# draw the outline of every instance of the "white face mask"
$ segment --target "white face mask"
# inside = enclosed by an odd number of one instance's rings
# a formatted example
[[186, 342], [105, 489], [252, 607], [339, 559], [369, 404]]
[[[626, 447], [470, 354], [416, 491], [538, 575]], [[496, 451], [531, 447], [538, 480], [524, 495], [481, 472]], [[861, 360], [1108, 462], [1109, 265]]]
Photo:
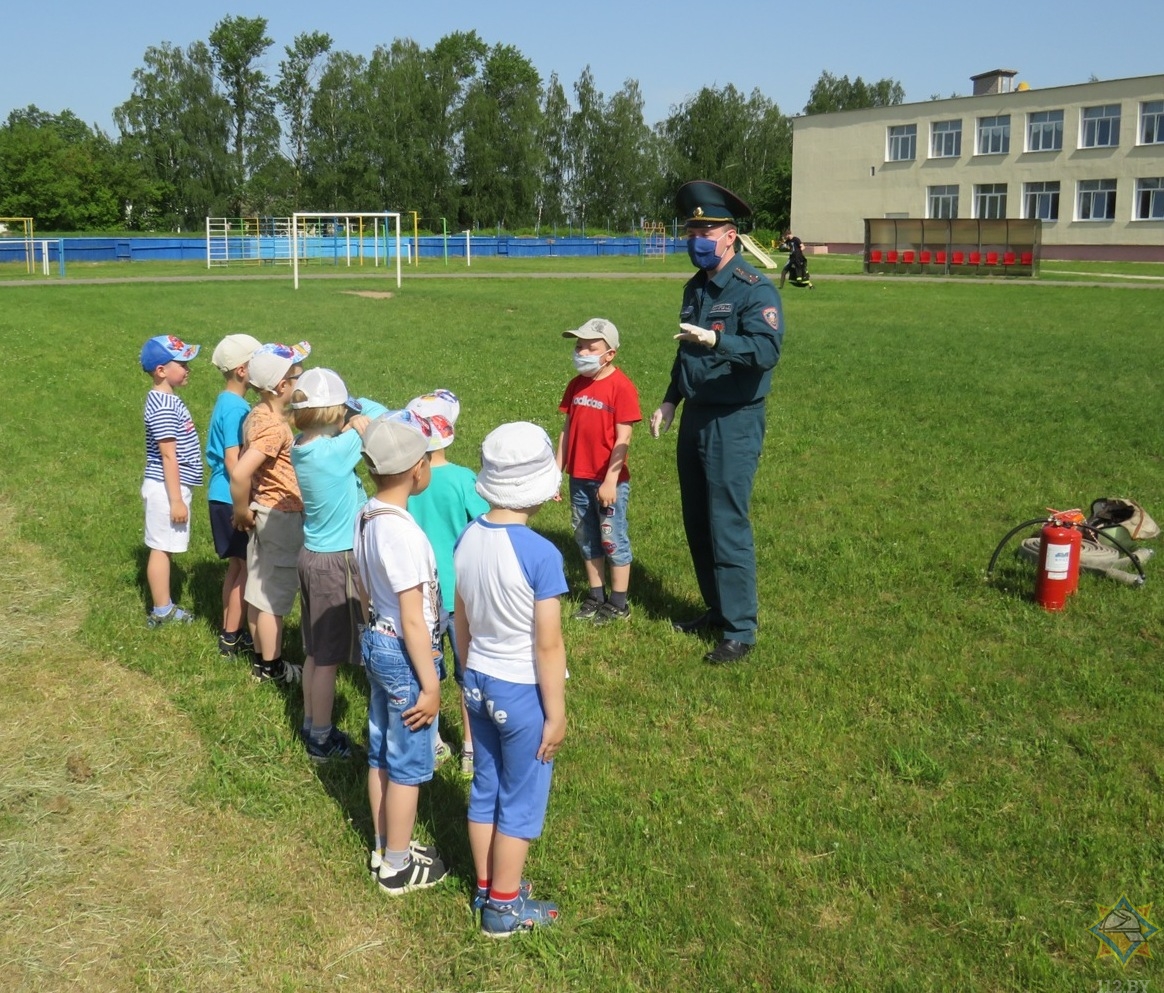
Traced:
[[580, 374], [590, 376], [599, 372], [602, 366], [600, 355], [586, 354], [575, 352], [573, 355], [573, 363], [575, 368]]

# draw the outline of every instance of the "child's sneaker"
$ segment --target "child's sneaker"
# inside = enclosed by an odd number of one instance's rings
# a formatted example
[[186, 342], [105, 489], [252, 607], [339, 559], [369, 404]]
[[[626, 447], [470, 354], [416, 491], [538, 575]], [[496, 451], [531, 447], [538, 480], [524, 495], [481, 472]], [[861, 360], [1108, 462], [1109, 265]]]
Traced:
[[488, 938], [506, 938], [520, 931], [529, 931], [539, 927], [551, 925], [555, 922], [559, 914], [557, 906], [550, 902], [523, 898], [519, 895], [517, 899], [508, 903], [499, 905], [492, 900], [487, 901], [481, 912], [481, 931]]
[[467, 777], [472, 777], [474, 772], [474, 752], [471, 750], [463, 750], [460, 762], [460, 770], [462, 774]]
[[[477, 888], [472, 903], [472, 909], [479, 912], [483, 909], [488, 900], [488, 889]], [[528, 899], [532, 893], [532, 884], [529, 880], [521, 879], [519, 886], [519, 899]]]
[[241, 631], [232, 632], [220, 631], [218, 638], [218, 649], [220, 657], [229, 658], [236, 658], [241, 655], [253, 653], [253, 642], [249, 633]]
[[321, 764], [333, 758], [349, 758], [352, 754], [352, 743], [347, 735], [333, 726], [327, 738], [321, 743], [315, 742], [309, 735], [305, 743], [307, 752], [312, 761]]
[[301, 682], [302, 674], [301, 666], [286, 662], [281, 660], [275, 663], [266, 663], [257, 659], [252, 664], [252, 678], [259, 682], [271, 681], [291, 684]]
[[603, 606], [603, 602], [590, 597], [587, 597], [578, 609], [573, 615], [574, 620], [594, 620]]
[[147, 626], [152, 629], [173, 623], [192, 623], [195, 619], [194, 615], [182, 609], [176, 604], [172, 603], [166, 612], [159, 614], [151, 610], [147, 617]]
[[431, 857], [410, 847], [410, 857], [408, 863], [398, 871], [392, 872], [387, 863], [382, 862], [378, 871], [377, 880], [381, 890], [390, 895], [400, 895], [419, 889], [427, 888], [436, 885], [447, 875], [447, 869], [442, 860], [435, 855]]
[[[409, 844], [409, 852], [431, 859], [439, 858], [437, 850], [434, 846], [427, 846], [413, 839]], [[368, 869], [373, 877], [378, 877], [380, 868], [383, 863], [383, 853], [376, 849], [372, 849], [369, 854]]]
[[452, 756], [452, 748], [442, 739], [438, 735], [436, 744], [434, 750], [434, 769], [438, 769], [448, 761]]
[[614, 621], [624, 620], [628, 619], [631, 613], [630, 606], [617, 607], [611, 601], [606, 601], [601, 605], [593, 619], [594, 625], [604, 625]]

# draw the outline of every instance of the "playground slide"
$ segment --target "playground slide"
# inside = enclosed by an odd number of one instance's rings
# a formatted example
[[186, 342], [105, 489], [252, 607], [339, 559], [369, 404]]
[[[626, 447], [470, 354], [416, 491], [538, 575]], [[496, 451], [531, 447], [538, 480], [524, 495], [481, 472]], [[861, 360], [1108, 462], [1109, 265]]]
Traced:
[[740, 233], [739, 237], [745, 249], [753, 254], [765, 268], [772, 269], [780, 268], [776, 262], [757, 245], [753, 238], [746, 234]]

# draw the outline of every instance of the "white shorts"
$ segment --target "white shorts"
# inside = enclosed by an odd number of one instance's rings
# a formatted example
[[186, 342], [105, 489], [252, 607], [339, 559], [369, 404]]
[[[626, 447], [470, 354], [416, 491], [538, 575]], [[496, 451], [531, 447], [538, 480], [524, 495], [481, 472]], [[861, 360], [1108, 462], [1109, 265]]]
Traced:
[[150, 548], [172, 553], [187, 552], [189, 543], [189, 526], [192, 491], [188, 485], [180, 484], [181, 495], [187, 510], [187, 524], [174, 525], [171, 520], [169, 496], [162, 481], [145, 479], [141, 488], [145, 517], [145, 545]]

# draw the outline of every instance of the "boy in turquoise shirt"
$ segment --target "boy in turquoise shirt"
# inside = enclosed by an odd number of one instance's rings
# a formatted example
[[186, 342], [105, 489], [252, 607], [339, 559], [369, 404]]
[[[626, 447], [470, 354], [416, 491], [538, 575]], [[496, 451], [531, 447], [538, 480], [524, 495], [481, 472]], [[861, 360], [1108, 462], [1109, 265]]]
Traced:
[[[439, 389], [432, 393], [414, 398], [407, 406], [410, 411], [429, 420], [432, 426], [429, 448], [431, 469], [431, 483], [423, 492], [408, 499], [408, 511], [427, 536], [434, 549], [445, 609], [449, 614], [448, 633], [454, 661], [454, 678], [459, 688], [463, 680], [462, 658], [454, 637], [453, 615], [455, 594], [454, 587], [453, 554], [455, 544], [468, 522], [489, 510], [489, 504], [476, 492], [476, 474], [469, 468], [448, 462], [444, 450], [454, 442], [456, 421], [460, 412], [460, 401], [451, 391]], [[473, 775], [473, 745], [463, 696], [459, 693], [464, 734], [461, 768], [464, 775]]]

